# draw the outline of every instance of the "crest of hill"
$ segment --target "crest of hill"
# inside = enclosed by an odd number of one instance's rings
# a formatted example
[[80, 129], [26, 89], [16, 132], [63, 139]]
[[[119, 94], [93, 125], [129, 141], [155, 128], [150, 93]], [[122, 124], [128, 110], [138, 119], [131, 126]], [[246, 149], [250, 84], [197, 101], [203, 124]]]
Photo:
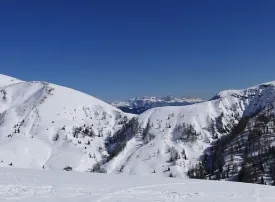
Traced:
[[21, 80], [8, 76], [1, 74], [0, 75], [0, 87], [9, 85], [22, 82]]

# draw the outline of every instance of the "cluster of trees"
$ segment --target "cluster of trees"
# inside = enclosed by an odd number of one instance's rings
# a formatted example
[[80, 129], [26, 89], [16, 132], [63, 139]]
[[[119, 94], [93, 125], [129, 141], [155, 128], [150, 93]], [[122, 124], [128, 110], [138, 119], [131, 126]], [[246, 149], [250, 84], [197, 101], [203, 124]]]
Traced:
[[218, 180], [222, 178], [226, 178], [227, 175], [228, 177], [228, 173], [224, 168], [226, 162], [225, 161], [224, 155], [226, 151], [229, 147], [231, 143], [238, 135], [244, 131], [246, 127], [249, 120], [249, 117], [243, 117], [235, 127], [233, 127], [231, 132], [227, 135], [223, 136], [214, 143], [213, 145], [206, 154], [202, 157], [202, 161], [197, 165], [189, 170], [187, 174], [191, 178], [205, 179], [207, 178], [212, 179], [216, 179]]
[[275, 118], [273, 114], [266, 113], [262, 113], [255, 118], [250, 124], [248, 128], [248, 136], [243, 157], [243, 161], [241, 169], [238, 175], [237, 181], [264, 184], [271, 184], [275, 185], [275, 147], [271, 143], [275, 140], [275, 136], [274, 132], [275, 128]]
[[200, 135], [200, 133], [197, 133], [193, 125], [191, 124], [187, 124], [183, 123], [181, 124], [177, 124], [173, 130], [173, 133], [174, 139], [178, 139], [183, 141], [185, 142], [189, 142], [193, 143], [197, 141], [197, 140]]
[[[247, 117], [243, 117], [236, 126], [232, 128], [231, 132], [227, 135], [223, 136], [215, 142], [202, 158], [202, 162], [189, 170], [187, 174], [190, 178], [209, 179], [219, 180], [220, 179], [225, 179], [242, 182], [265, 184], [270, 184], [275, 185], [275, 147], [271, 145], [275, 140], [275, 116], [266, 109], [261, 112], [256, 112], [253, 116]], [[242, 161], [236, 161], [235, 157], [240, 160]]]
[[155, 135], [151, 133], [150, 132], [151, 127], [152, 127], [149, 121], [148, 122], [146, 126], [142, 132], [142, 137], [141, 135], [142, 139], [142, 142], [143, 140], [144, 144], [148, 144], [149, 142], [155, 138]]
[[[74, 169], [72, 167], [68, 166], [67, 166], [62, 170], [67, 171], [72, 171]], [[42, 168], [44, 169], [44, 165]]]
[[2, 98], [4, 101], [8, 98], [6, 96], [7, 94], [5, 90], [1, 90], [0, 93], [2, 94]]
[[134, 137], [138, 132], [140, 129], [138, 118], [134, 117], [128, 122], [123, 124], [122, 128], [116, 132], [113, 136], [110, 136], [106, 139], [105, 146], [107, 150], [109, 155], [107, 159], [107, 161], [111, 160], [112, 158], [116, 156], [125, 148], [127, 141], [128, 141]]
[[184, 149], [181, 152], [175, 149], [175, 147], [170, 147], [167, 149], [167, 153], [171, 154], [170, 155], [168, 160], [167, 163], [171, 163], [171, 166], [175, 166], [177, 161], [177, 160], [182, 159], [186, 160], [188, 159], [186, 153]]
[[224, 134], [229, 132], [229, 129], [226, 125], [225, 127], [223, 121], [224, 113], [220, 113], [222, 114], [216, 118], [215, 121], [217, 130], [220, 134]]
[[92, 127], [93, 126], [87, 126], [84, 124], [85, 125], [73, 128], [73, 137], [77, 138], [81, 135], [85, 137], [86, 136], [91, 137], [95, 137], [95, 133]]
[[173, 147], [167, 151], [171, 152], [170, 153], [170, 156], [168, 162], [169, 163], [173, 164], [171, 165], [176, 165], [176, 161], [181, 158], [181, 157], [177, 150]]
[[211, 134], [213, 139], [218, 139], [218, 133], [221, 134], [226, 134], [230, 132], [230, 125], [229, 123], [226, 127], [223, 122], [224, 114], [225, 113], [221, 113], [220, 115], [213, 120], [214, 119], [212, 119], [210, 124], [208, 128], [208, 130]]
[[209, 156], [205, 156], [203, 163], [205, 164], [206, 171], [211, 177], [211, 175], [215, 175], [214, 177], [217, 179], [223, 178], [228, 174], [226, 173], [225, 175], [223, 168], [225, 164], [224, 154], [229, 147], [230, 147], [232, 142], [234, 141], [236, 137], [243, 133], [248, 123], [249, 119], [249, 117], [243, 117], [236, 126], [232, 128], [232, 131], [227, 135], [223, 136], [219, 139], [216, 142], [212, 148], [210, 149], [211, 151]]
[[268, 150], [267, 150], [263, 153], [259, 153], [256, 155], [250, 155], [249, 153], [245, 153], [243, 160], [242, 166], [240, 171], [238, 174], [236, 181], [243, 182], [251, 183], [266, 184], [270, 184], [275, 185], [275, 147], [271, 146], [270, 146]]
[[89, 169], [90, 172], [102, 173], [106, 173], [106, 171], [102, 166], [100, 162], [99, 162], [95, 164], [92, 169]]
[[59, 134], [57, 133], [52, 136], [52, 141], [57, 141], [59, 138]]
[[202, 179], [206, 179], [206, 173], [204, 169], [203, 165], [200, 161], [199, 163], [190, 169], [188, 170], [187, 174], [189, 178]]

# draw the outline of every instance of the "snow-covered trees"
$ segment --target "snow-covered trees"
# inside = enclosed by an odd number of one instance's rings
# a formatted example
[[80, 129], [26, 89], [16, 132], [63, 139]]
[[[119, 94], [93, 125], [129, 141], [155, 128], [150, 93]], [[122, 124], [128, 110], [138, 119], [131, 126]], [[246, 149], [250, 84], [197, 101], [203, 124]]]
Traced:
[[100, 164], [99, 162], [95, 164], [91, 170], [90, 168], [90, 172], [105, 173], [106, 173], [106, 170], [101, 166], [101, 162]]
[[193, 125], [191, 124], [187, 124], [183, 123], [181, 124], [177, 124], [173, 130], [173, 133], [174, 139], [178, 140], [177, 139], [181, 140], [185, 142], [191, 142], [191, 143], [195, 142], [198, 138], [200, 134], [201, 133], [197, 133]]
[[57, 141], [59, 138], [59, 134], [57, 133], [53, 135], [52, 140], [53, 141]]
[[[189, 170], [187, 174], [192, 178], [199, 178], [203, 177], [216, 180], [223, 179], [227, 179], [242, 182], [265, 184], [275, 184], [275, 144], [274, 146], [275, 138], [275, 133], [274, 126], [275, 116], [270, 113], [270, 110], [264, 109], [262, 111], [258, 111], [251, 116], [242, 118], [237, 125], [233, 127], [231, 132], [227, 135], [223, 136], [215, 142], [215, 144], [209, 149], [207, 151], [201, 164], [197, 165]], [[204, 174], [202, 174], [201, 169], [203, 169]]]
[[178, 152], [175, 148], [171, 148], [170, 151], [170, 156], [168, 162], [172, 164], [173, 166], [176, 165], [176, 161], [181, 158], [179, 153]]
[[201, 179], [205, 179], [206, 177], [206, 173], [203, 167], [203, 165], [200, 161], [199, 163], [194, 166], [196, 167], [192, 167], [192, 168], [188, 170], [187, 175], [188, 177], [192, 178]]
[[106, 139], [105, 146], [109, 154], [108, 160], [112, 159], [114, 157], [118, 154], [125, 148], [127, 141], [133, 138], [138, 132], [140, 127], [139, 124], [138, 119], [135, 117], [128, 122], [123, 125], [121, 129], [116, 132], [113, 136], [110, 136]]
[[146, 126], [142, 132], [142, 140], [144, 143], [145, 144], [149, 143], [149, 142], [155, 138], [155, 135], [151, 133], [150, 132], [151, 126], [149, 120]]
[[6, 101], [7, 99], [7, 92], [5, 90], [1, 90], [0, 92], [2, 95], [2, 100]]
[[72, 171], [72, 167], [68, 166], [67, 166], [62, 170], [67, 171]]
[[85, 125], [81, 126], [73, 128], [73, 135], [76, 139], [77, 137], [78, 139], [79, 135], [83, 135], [84, 137], [86, 136], [90, 137], [94, 137], [95, 135], [95, 133], [92, 127], [93, 126], [88, 126]]

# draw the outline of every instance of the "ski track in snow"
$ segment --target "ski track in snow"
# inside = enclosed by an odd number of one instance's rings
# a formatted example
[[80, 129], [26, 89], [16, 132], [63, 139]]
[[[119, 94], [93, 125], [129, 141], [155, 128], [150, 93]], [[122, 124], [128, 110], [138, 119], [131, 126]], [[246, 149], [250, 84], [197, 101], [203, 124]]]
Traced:
[[[103, 198], [97, 200], [97, 202], [101, 202], [106, 200], [109, 199], [114, 198], [112, 197], [122, 195], [129, 194], [134, 195], [151, 194], [159, 194], [163, 195], [165, 193], [166, 196], [168, 194], [164, 192], [161, 192], [152, 190], [148, 190], [148, 189], [157, 187], [173, 185], [173, 186], [178, 185], [186, 185], [186, 183], [169, 183], [167, 184], [155, 184], [151, 185], [143, 186], [132, 187], [125, 190], [122, 190], [111, 193], [106, 194]], [[170, 195], [179, 195], [178, 193], [172, 192], [171, 193], [167, 193]], [[196, 183], [202, 183], [200, 182], [193, 182]], [[145, 189], [147, 190], [142, 190]]]
[[206, 202], [226, 202], [230, 201], [239, 202], [270, 202], [275, 200], [275, 187], [238, 183], [191, 180], [183, 180], [157, 177], [137, 177], [121, 175], [109, 175], [71, 172], [51, 172], [26, 169], [20, 169], [0, 168], [0, 201], [37, 202], [61, 202], [65, 201], [73, 202], [77, 201], [82, 202], [111, 202], [115, 201], [126, 202], [154, 201], [171, 202], [197, 202], [201, 201]]

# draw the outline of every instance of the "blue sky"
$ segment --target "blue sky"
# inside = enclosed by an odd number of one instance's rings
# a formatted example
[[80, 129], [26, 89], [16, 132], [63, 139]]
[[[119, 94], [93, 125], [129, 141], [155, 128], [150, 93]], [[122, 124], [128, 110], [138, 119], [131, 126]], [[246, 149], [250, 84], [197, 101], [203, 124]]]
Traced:
[[136, 1], [122, 0], [74, 0], [39, 1], [33, 0], [1, 1], [0, 12], [0, 73], [5, 74], [26, 80], [43, 80], [74, 88], [105, 100], [120, 99], [142, 95], [188, 95], [209, 98], [221, 90], [231, 88], [243, 88], [256, 84], [268, 81], [275, 80], [275, 1], [271, 0], [256, 1], [252, 0], [171, 0], [140, 0]]

